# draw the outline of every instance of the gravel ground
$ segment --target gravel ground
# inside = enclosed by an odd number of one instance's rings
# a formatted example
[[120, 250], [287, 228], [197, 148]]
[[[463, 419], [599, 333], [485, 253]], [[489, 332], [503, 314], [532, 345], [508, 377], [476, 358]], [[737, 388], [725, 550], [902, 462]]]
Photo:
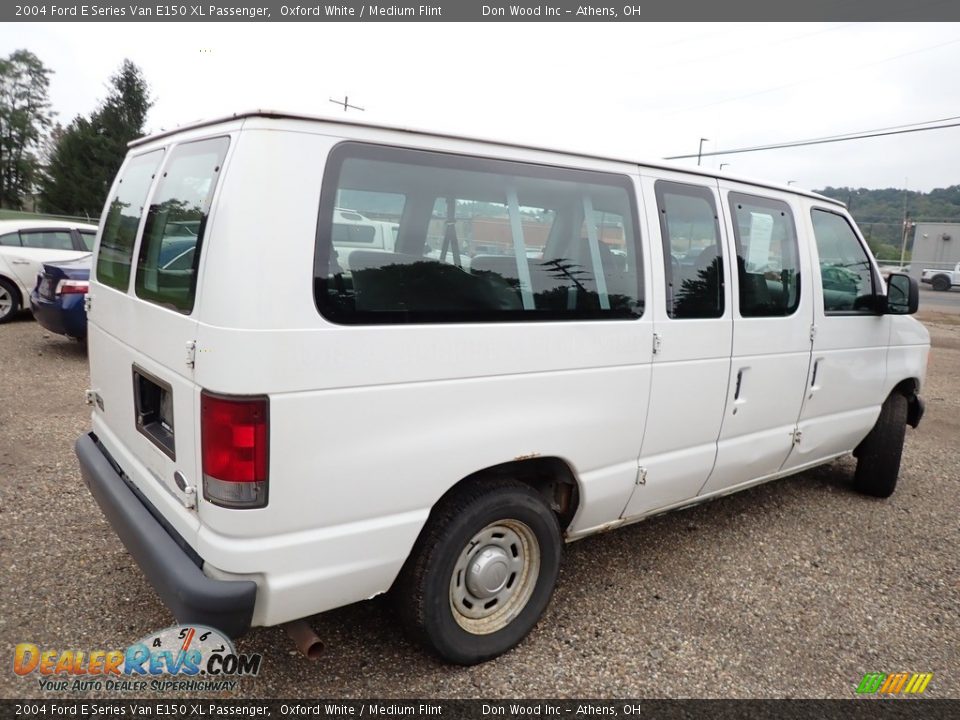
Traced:
[[[380, 598], [314, 617], [311, 621], [327, 648], [316, 664], [299, 657], [281, 629], [256, 629], [238, 642], [239, 651], [264, 654], [261, 676], [241, 682], [243, 697], [598, 697], [850, 697], [864, 672], [933, 671], [928, 697], [960, 697], [960, 529], [957, 498], [960, 425], [960, 316], [927, 314], [934, 342], [925, 396], [929, 408], [919, 431], [909, 431], [899, 489], [887, 502], [866, 498], [849, 490], [854, 464], [849, 458], [797, 476], [569, 545], [557, 592], [542, 622], [518, 649], [495, 661], [469, 669], [444, 666], [403, 637], [386, 601]], [[46, 333], [27, 316], [0, 328], [0, 564], [5, 591], [0, 599], [0, 647], [9, 655], [0, 665], [0, 697], [39, 697], [35, 676], [20, 679], [10, 671], [14, 644], [25, 641], [56, 649], [118, 649], [173, 622], [102, 517], [80, 478], [71, 444], [89, 423], [81, 392], [87, 385], [86, 355], [80, 345]]]

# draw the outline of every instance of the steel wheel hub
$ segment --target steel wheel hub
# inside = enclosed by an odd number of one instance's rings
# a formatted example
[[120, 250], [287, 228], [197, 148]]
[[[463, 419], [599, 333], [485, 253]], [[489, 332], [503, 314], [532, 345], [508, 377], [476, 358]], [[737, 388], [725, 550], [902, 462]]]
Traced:
[[498, 546], [487, 546], [477, 553], [467, 569], [466, 574], [466, 582], [467, 588], [476, 598], [485, 599], [495, 597], [504, 587], [510, 577], [511, 570], [509, 561], [506, 551]]
[[524, 523], [514, 520], [501, 520], [487, 526], [473, 536], [459, 555], [450, 582], [450, 604], [454, 619], [464, 629], [474, 634], [489, 634], [506, 627], [525, 607], [536, 585], [540, 566], [540, 548], [533, 531]]

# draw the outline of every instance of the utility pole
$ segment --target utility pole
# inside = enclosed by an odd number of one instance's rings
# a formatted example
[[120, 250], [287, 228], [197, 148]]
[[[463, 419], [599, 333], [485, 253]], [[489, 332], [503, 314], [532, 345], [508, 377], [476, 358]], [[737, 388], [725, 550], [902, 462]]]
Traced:
[[335, 104], [342, 106], [345, 113], [349, 109], [354, 109], [360, 111], [365, 111], [365, 109], [361, 107], [355, 105], [349, 104], [348, 100], [348, 96], [345, 95], [344, 100], [337, 100], [330, 97], [329, 101]]
[[906, 246], [908, 231], [908, 216], [907, 211], [908, 191], [907, 187], [908, 183], [908, 178], [905, 178], [905, 184], [903, 196], [903, 221], [900, 263], [899, 264], [901, 269], [904, 267]]
[[697, 165], [699, 166], [701, 165], [702, 147], [704, 142], [710, 140], [707, 138], [700, 138], [698, 153], [697, 158]]

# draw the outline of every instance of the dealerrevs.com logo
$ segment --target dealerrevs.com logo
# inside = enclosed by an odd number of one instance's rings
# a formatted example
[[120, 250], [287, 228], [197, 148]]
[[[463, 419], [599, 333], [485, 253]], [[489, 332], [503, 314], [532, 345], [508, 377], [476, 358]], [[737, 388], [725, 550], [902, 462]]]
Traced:
[[97, 690], [134, 692], [195, 691], [236, 691], [239, 685], [238, 678], [255, 676], [259, 673], [262, 660], [261, 654], [238, 654], [231, 640], [213, 628], [197, 625], [171, 627], [149, 635], [123, 650], [42, 649], [33, 643], [20, 643], [14, 649], [13, 671], [20, 676], [36, 676], [41, 691], [82, 692]]
[[857, 694], [905, 695], [922, 694], [926, 689], [933, 677], [933, 673], [921, 673], [900, 672], [896, 673], [866, 673], [856, 689]]

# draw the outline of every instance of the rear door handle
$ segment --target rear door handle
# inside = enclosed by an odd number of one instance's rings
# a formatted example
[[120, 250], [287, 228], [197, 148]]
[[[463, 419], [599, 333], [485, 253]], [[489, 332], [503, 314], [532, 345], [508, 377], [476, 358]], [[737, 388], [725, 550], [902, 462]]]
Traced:
[[11, 260], [11, 264], [18, 265], [25, 265], [29, 264], [29, 261], [23, 260]]
[[810, 390], [808, 394], [808, 399], [812, 398], [815, 392], [819, 389], [816, 383], [818, 378], [819, 366], [821, 359], [816, 359], [814, 362], [811, 374], [810, 386]]
[[734, 400], [738, 400], [740, 396], [742, 384], [743, 375], [743, 371], [742, 369], [738, 371], [736, 380]]

